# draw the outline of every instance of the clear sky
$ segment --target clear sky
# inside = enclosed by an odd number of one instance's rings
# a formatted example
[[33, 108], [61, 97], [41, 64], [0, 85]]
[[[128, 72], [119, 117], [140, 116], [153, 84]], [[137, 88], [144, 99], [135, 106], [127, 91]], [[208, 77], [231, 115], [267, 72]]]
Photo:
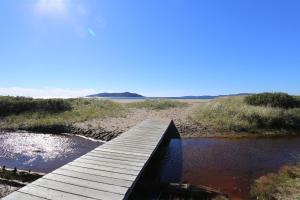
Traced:
[[223, 94], [245, 92], [282, 91], [300, 95], [300, 0], [154, 0], [0, 0], [0, 6], [0, 94], [42, 96], [46, 94], [50, 96], [73, 96], [106, 91], [129, 91], [151, 96], [165, 96], [217, 94]]

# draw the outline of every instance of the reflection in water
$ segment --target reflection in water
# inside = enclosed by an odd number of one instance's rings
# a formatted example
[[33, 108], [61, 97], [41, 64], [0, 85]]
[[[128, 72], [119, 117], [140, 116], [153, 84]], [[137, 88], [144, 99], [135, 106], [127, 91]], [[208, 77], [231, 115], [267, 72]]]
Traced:
[[18, 167], [18, 169], [31, 170], [39, 172], [49, 172], [65, 164], [90, 151], [95, 148], [101, 144], [100, 142], [90, 140], [77, 136], [47, 134], [25, 133], [0, 133], [0, 165], [3, 166], [4, 165], [10, 168]]
[[[300, 154], [300, 137], [286, 137], [284, 138], [243, 139], [211, 139], [205, 138], [174, 140], [171, 141], [168, 152], [164, 158], [161, 173], [162, 180], [173, 180], [174, 174], [181, 165], [177, 166], [178, 162], [182, 160], [182, 167], [181, 182], [196, 185], [210, 186], [228, 194], [233, 199], [249, 199], [249, 187], [255, 179], [270, 172], [276, 172], [281, 166], [289, 164], [294, 164]], [[177, 153], [179, 148], [182, 153], [182, 155]]]
[[160, 163], [160, 170], [159, 168], [160, 174], [159, 172], [160, 178], [160, 183], [176, 183], [181, 182], [182, 178], [182, 156], [181, 139], [171, 139], [169, 143], [168, 142], [168, 147], [161, 151], [162, 153], [163, 151], [163, 158]]

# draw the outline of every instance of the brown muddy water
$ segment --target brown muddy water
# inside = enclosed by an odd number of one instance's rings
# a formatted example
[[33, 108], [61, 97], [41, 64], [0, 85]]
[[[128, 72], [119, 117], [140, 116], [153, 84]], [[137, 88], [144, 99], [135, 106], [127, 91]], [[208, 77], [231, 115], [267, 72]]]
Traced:
[[102, 144], [101, 142], [91, 140], [77, 136], [65, 135], [46, 134], [28, 133], [0, 133], [0, 165], [3, 166], [4, 165], [8, 168], [12, 168], [17, 167], [17, 169], [30, 170], [38, 172], [48, 173], [73, 160], [88, 152]]
[[217, 189], [226, 194], [232, 199], [249, 199], [249, 189], [254, 180], [261, 176], [271, 172], [275, 172], [284, 165], [295, 164], [300, 158], [300, 137], [279, 137], [281, 138], [239, 139], [210, 139], [206, 138], [188, 139], [174, 139], [170, 141], [167, 151], [162, 162], [160, 172], [160, 182], [177, 182], [186, 183], [194, 185], [202, 185], [211, 187]]

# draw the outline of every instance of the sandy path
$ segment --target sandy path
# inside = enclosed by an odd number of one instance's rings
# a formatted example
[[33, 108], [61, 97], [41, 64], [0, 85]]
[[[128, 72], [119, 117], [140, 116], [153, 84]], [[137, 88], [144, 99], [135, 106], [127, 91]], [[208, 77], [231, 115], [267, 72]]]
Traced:
[[108, 140], [126, 131], [137, 124], [146, 119], [151, 118], [172, 119], [175, 123], [179, 131], [182, 136], [191, 136], [196, 133], [202, 132], [204, 130], [203, 127], [199, 127], [189, 123], [186, 118], [195, 106], [203, 105], [208, 101], [198, 101], [200, 102], [189, 101], [187, 107], [181, 108], [175, 108], [160, 110], [138, 109], [131, 108], [126, 117], [111, 118], [101, 119], [96, 119], [84, 122], [74, 124], [77, 130], [72, 131], [75, 132], [80, 132], [87, 136], [99, 139]]

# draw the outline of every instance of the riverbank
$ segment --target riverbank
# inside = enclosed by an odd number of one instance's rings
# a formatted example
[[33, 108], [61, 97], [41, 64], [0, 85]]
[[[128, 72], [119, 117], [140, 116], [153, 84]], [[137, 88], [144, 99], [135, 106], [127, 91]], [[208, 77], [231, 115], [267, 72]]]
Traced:
[[203, 128], [189, 123], [187, 117], [192, 109], [196, 106], [200, 106], [206, 103], [208, 100], [190, 100], [192, 101], [182, 100], [177, 101], [169, 100], [157, 100], [135, 101], [131, 102], [127, 100], [118, 99], [116, 100], [82, 99], [75, 99], [71, 100], [65, 100], [71, 103], [72, 107], [72, 110], [60, 113], [30, 112], [21, 113], [17, 115], [14, 114], [0, 118], [0, 132], [19, 132], [25, 131], [41, 133], [68, 133], [81, 135], [92, 138], [107, 141], [128, 130], [142, 121], [148, 118], [159, 118], [174, 119], [179, 131], [183, 135], [190, 133], [203, 132]]
[[63, 100], [71, 105], [71, 110], [53, 113], [37, 112], [27, 112], [5, 116], [0, 118], [0, 131], [10, 132], [25, 131], [43, 133], [67, 133], [79, 135], [101, 140], [108, 141], [116, 137], [147, 118], [160, 118], [173, 119], [181, 137], [187, 138], [194, 137], [239, 137], [268, 137], [290, 135], [299, 135], [299, 129], [295, 126], [298, 126], [300, 119], [300, 112], [298, 108], [286, 109], [247, 105], [243, 101], [243, 97], [233, 97], [213, 100], [197, 100], [193, 99], [189, 100], [138, 100], [118, 99], [114, 100], [92, 99], [79, 99]]
[[34, 172], [30, 172], [22, 170], [12, 169], [6, 169], [2, 167], [2, 169], [0, 171], [0, 198], [1, 198], [19, 189], [27, 184], [32, 182], [43, 176], [45, 174]]
[[251, 195], [254, 199], [263, 199], [268, 200], [277, 199], [281, 199], [298, 200], [300, 197], [300, 164], [296, 165], [290, 166], [285, 166], [280, 169], [277, 173], [271, 173], [261, 177], [256, 180], [252, 186], [250, 191]]

